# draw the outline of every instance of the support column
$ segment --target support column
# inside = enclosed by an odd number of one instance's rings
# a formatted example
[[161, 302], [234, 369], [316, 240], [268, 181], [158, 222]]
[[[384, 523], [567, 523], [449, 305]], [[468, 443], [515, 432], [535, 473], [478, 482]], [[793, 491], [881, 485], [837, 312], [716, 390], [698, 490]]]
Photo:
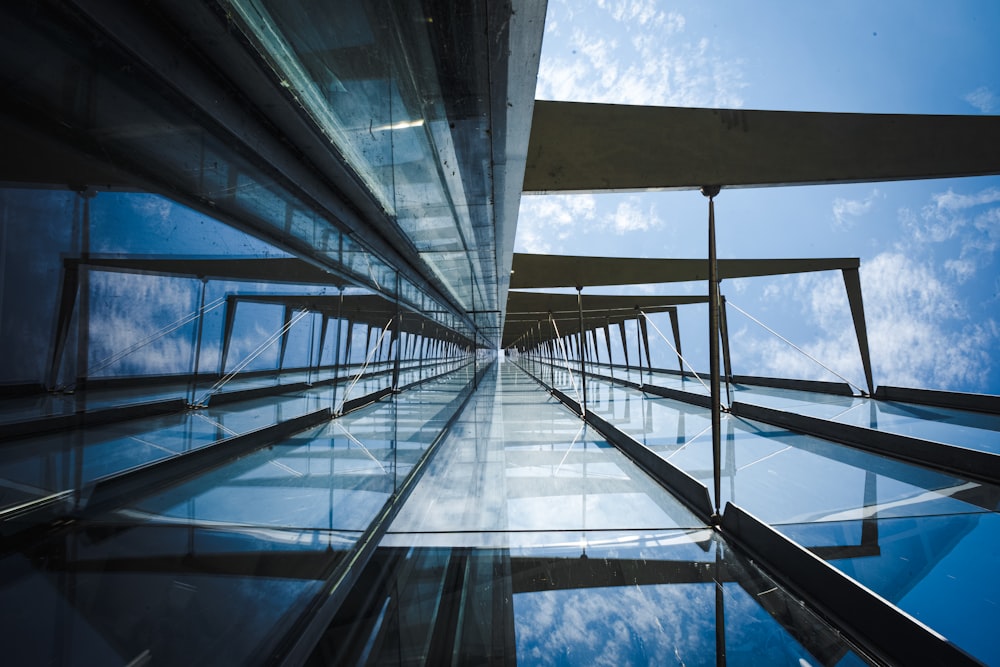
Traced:
[[194, 404], [197, 389], [198, 377], [200, 366], [200, 357], [203, 327], [205, 299], [206, 293], [207, 279], [202, 276], [200, 291], [198, 313], [196, 323], [196, 330], [193, 343], [192, 379], [190, 386], [190, 394], [188, 402], [189, 406]]
[[580, 368], [581, 376], [582, 396], [581, 413], [584, 418], [586, 414], [587, 396], [587, 388], [585, 362], [586, 353], [585, 352], [586, 344], [585, 337], [586, 333], [583, 327], [582, 292], [582, 286], [577, 286], [578, 296], [578, 311], [580, 344]]
[[320, 340], [317, 358], [315, 364], [317, 372], [322, 368], [322, 361], [324, 349], [330, 318], [325, 312], [322, 313], [319, 342]]
[[419, 336], [414, 336], [414, 343], [412, 353], [417, 357], [418, 367], [418, 371], [417, 376], [418, 380], [423, 379], [423, 361], [422, 352], [424, 345], [424, 330], [426, 322], [425, 321], [421, 321], [420, 331]]
[[629, 354], [628, 356], [626, 334], [624, 321], [619, 321], [619, 331], [624, 355], [626, 370], [626, 378], [628, 377], [628, 373], [630, 369]]
[[730, 387], [733, 375], [732, 371], [727, 318], [726, 300], [724, 295], [719, 294], [720, 306], [719, 315], [721, 339], [723, 359], [723, 368], [726, 382], [727, 404], [730, 404], [732, 399], [730, 391]]
[[552, 328], [552, 336], [550, 340], [549, 350], [550, 354], [550, 380], [549, 387], [555, 387], [554, 374], [554, 370], [558, 353], [557, 346], [558, 348], [556, 329], [551, 311], [549, 311], [549, 322]]
[[[78, 276], [79, 285], [78, 290], [77, 319], [78, 326], [77, 343], [77, 361], [75, 371], [75, 388], [84, 390], [89, 372], [90, 295], [90, 270], [86, 268]], [[96, 194], [94, 190], [85, 189], [78, 192], [82, 203], [80, 260], [82, 265], [87, 265], [90, 258], [90, 201]]]
[[345, 345], [344, 366], [348, 368], [350, 367], [350, 361], [352, 349], [353, 337], [353, 329], [354, 323], [349, 317], [346, 322], [347, 326], [347, 331]]
[[681, 341], [679, 327], [679, 321], [677, 308], [673, 307], [668, 312], [670, 320], [678, 362], [678, 368], [683, 374], [684, 368], [682, 356]]
[[64, 348], [69, 335], [70, 326], [79, 288], [79, 277], [80, 267], [78, 262], [64, 262], [63, 277], [60, 295], [60, 303], [56, 321], [55, 337], [53, 341], [48, 380], [48, 389], [53, 391], [57, 387], [60, 368], [62, 364]]
[[874, 388], [864, 311], [859, 274], [858, 269], [854, 269], [842, 269], [843, 277], [855, 328], [869, 395], [874, 395]]
[[224, 323], [222, 335], [222, 350], [220, 356], [220, 365], [218, 374], [220, 378], [224, 377], [226, 373], [226, 366], [228, 359], [237, 306], [238, 306], [238, 300], [235, 295], [230, 294], [226, 298]]
[[638, 320], [647, 363], [647, 368], [651, 373], [652, 366], [651, 359], [651, 355], [649, 343], [648, 326], [646, 315], [644, 315]]
[[285, 306], [282, 332], [280, 341], [278, 367], [279, 373], [283, 370], [286, 351], [293, 311], [293, 306]]
[[637, 360], [639, 376], [639, 387], [642, 388], [644, 384], [643, 380], [642, 365], [642, 346], [641, 333], [642, 329], [639, 323], [643, 316], [639, 315], [636, 319], [637, 337]]
[[614, 378], [613, 361], [612, 349], [610, 341], [610, 327], [609, 318], [606, 317], [606, 321], [604, 329], [609, 362], [609, 372], [612, 378]]
[[398, 390], [399, 386], [399, 379], [401, 362], [402, 332], [402, 314], [398, 307], [397, 301], [397, 318], [395, 331], [393, 333], [393, 338], [395, 338], [395, 357], [394, 362], [392, 386], [394, 390]]
[[709, 348], [712, 444], [713, 448], [713, 472], [715, 513], [711, 519], [718, 524], [720, 510], [721, 488], [721, 402], [719, 352], [720, 329], [719, 316], [719, 281], [716, 251], [716, 238], [714, 208], [714, 197], [721, 191], [718, 186], [701, 188], [702, 194], [709, 198], [708, 242], [709, 284]]
[[336, 324], [337, 329], [335, 338], [333, 372], [333, 382], [331, 386], [331, 402], [332, 406], [336, 406], [336, 397], [338, 385], [340, 360], [341, 337], [342, 333], [343, 323], [341, 319], [343, 300], [343, 286], [340, 289], [340, 299], [338, 305]]
[[314, 362], [314, 351], [316, 334], [315, 327], [315, 323], [316, 311], [312, 311], [310, 317], [309, 336], [310, 334], [307, 358], [307, 385], [311, 386]]

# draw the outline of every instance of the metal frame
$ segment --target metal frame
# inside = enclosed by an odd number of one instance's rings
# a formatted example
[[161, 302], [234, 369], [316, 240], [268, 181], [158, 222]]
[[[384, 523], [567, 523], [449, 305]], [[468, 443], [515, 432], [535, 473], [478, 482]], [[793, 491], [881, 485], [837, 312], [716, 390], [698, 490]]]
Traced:
[[888, 664], [981, 665], [981, 663], [934, 631], [778, 532], [741, 508], [730, 503], [725, 508], [721, 525], [723, 534], [732, 539], [775, 579], [806, 600], [867, 651]]

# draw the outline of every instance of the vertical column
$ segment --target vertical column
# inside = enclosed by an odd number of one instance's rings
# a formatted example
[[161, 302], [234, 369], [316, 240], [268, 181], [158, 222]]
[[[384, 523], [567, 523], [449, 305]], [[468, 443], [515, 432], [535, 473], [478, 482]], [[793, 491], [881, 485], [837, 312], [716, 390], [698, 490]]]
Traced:
[[583, 324], [582, 295], [582, 286], [577, 286], [578, 296], [578, 309], [579, 331], [580, 342], [579, 347], [582, 394], [581, 413], [582, 417], [586, 415], [587, 397], [587, 385], [585, 364], [586, 334]]
[[618, 322], [621, 341], [623, 350], [626, 372], [625, 376], [627, 381], [629, 375], [630, 367], [629, 357], [627, 349], [627, 343], [624, 320]]
[[203, 329], [204, 313], [207, 279], [201, 276], [201, 281], [198, 312], [196, 323], [195, 339], [193, 342], [193, 351], [192, 374], [188, 404], [189, 406], [194, 404], [196, 394], [200, 364], [200, 355]]
[[64, 348], [69, 335], [73, 309], [76, 303], [79, 286], [79, 276], [81, 269], [78, 262], [66, 260], [63, 267], [63, 279], [60, 294], [60, 303], [56, 321], [56, 329], [52, 349], [52, 356], [50, 362], [48, 380], [48, 389], [53, 390], [57, 388], [59, 373], [62, 364]]
[[727, 399], [727, 405], [731, 406], [732, 398], [731, 388], [732, 378], [732, 370], [728, 330], [726, 302], [725, 296], [720, 294], [719, 297], [720, 303], [719, 316], [723, 361], [723, 372], [725, 376]]
[[614, 364], [610, 339], [610, 325], [609, 318], [606, 317], [606, 321], [604, 330], [607, 350], [608, 354], [609, 372], [612, 378], [614, 378], [614, 370], [613, 368]]
[[556, 328], [553, 319], [552, 312], [549, 310], [549, 320], [552, 330], [552, 335], [550, 339], [549, 351], [550, 371], [550, 387], [555, 387], [554, 372], [557, 356]]
[[[90, 307], [89, 303], [90, 289], [90, 270], [85, 268], [78, 276], [79, 284], [77, 354], [77, 361], [75, 373], [77, 389], [84, 389], [89, 372], [89, 327]], [[80, 261], [81, 265], [85, 265], [89, 262], [90, 248], [90, 202], [96, 193], [88, 189], [83, 189], [78, 193], [82, 201], [81, 226], [81, 240]]]
[[647, 363], [647, 370], [651, 373], [652, 369], [650, 345], [649, 342], [647, 316], [644, 313], [641, 318], [638, 319], [639, 326]]
[[418, 367], [417, 380], [423, 379], [423, 349], [425, 341], [424, 336], [425, 321], [421, 321], [419, 337], [415, 336], [413, 354], [417, 357]]
[[287, 304], [284, 309], [284, 315], [282, 332], [280, 340], [278, 367], [279, 375], [283, 370], [286, 351], [293, 311], [293, 307]]
[[709, 282], [709, 349], [712, 439], [715, 513], [713, 521], [718, 522], [721, 492], [721, 404], [719, 350], [720, 331], [719, 314], [719, 288], [718, 267], [716, 253], [716, 241], [714, 207], [714, 197], [721, 191], [718, 186], [701, 188], [702, 194], [709, 198], [708, 242]]
[[225, 306], [225, 314], [221, 345], [220, 363], [218, 375], [221, 378], [225, 376], [225, 371], [227, 363], [238, 302], [236, 295], [231, 294], [227, 296]]
[[341, 319], [344, 294], [343, 286], [341, 287], [337, 313], [336, 324], [337, 329], [335, 338], [334, 355], [333, 372], [331, 390], [331, 405], [336, 406], [336, 396], [339, 377], [340, 354], [341, 342], [341, 332], [343, 327], [343, 323]]
[[392, 387], [394, 391], [398, 391], [401, 360], [401, 348], [403, 343], [402, 314], [400, 304], [400, 293], [401, 287], [400, 274], [396, 270], [395, 279], [395, 295], [396, 315], [395, 329], [392, 336], [395, 340], [395, 359], [393, 360], [392, 383]]
[[314, 310], [310, 316], [309, 337], [309, 345], [307, 359], [307, 384], [312, 385], [312, 377], [314, 361], [314, 352], [316, 332], [315, 329], [315, 321], [316, 313]]
[[874, 386], [863, 304], [859, 274], [858, 268], [852, 269], [842, 269], [842, 275], [844, 280], [855, 329], [869, 396], [874, 394]]
[[317, 357], [315, 364], [318, 377], [322, 377], [321, 373], [323, 353], [329, 325], [330, 318], [327, 311], [321, 312], [321, 323], [319, 341], [319, 347]]
[[678, 311], [676, 307], [672, 307], [668, 312], [669, 314], [676, 352], [677, 352], [678, 368], [681, 371], [683, 379], [684, 368], [682, 356], [681, 341], [680, 337]]
[[639, 378], [639, 387], [642, 388], [644, 383], [643, 381], [642, 348], [642, 343], [641, 334], [642, 330], [639, 324], [642, 315], [636, 318], [637, 340], [637, 358]]

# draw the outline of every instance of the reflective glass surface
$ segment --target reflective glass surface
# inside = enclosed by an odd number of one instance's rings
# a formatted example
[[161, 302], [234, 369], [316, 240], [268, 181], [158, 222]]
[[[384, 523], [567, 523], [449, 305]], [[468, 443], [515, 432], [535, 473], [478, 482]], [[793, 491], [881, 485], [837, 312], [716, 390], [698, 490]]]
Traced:
[[[11, 664], [252, 664], [263, 663], [324, 589], [325, 581], [365, 532], [433, 441], [438, 437], [472, 388], [473, 369], [462, 363], [449, 373], [430, 376], [431, 364], [410, 374], [427, 380], [408, 390], [205, 471], [194, 471], [170, 486], [133, 489], [131, 500], [98, 516], [87, 510], [85, 497], [79, 521], [35, 540], [6, 535], [0, 565], [1, 637]], [[264, 403], [249, 399], [223, 411], [212, 408], [180, 416], [213, 432], [224, 427], [213, 418], [233, 424], [263, 416], [282, 418], [282, 399], [271, 397]], [[168, 440], [169, 428], [146, 434]], [[123, 443], [110, 443], [107, 452], [125, 451]], [[290, 397], [292, 404], [303, 403], [305, 397]]]
[[931, 516], [883, 516], [880, 512], [867, 522], [782, 525], [780, 531], [802, 543], [824, 545], [819, 551], [831, 564], [945, 636], [986, 664], [1000, 664], [1000, 648], [995, 637], [997, 607], [1000, 600], [1000, 579], [992, 566], [1000, 559], [1000, 517], [996, 512]]
[[969, 411], [857, 397], [833, 397], [812, 392], [754, 387], [742, 384], [734, 394], [734, 400], [765, 406], [861, 427], [1000, 454], [1000, 416]]
[[701, 526], [700, 521], [666, 491], [659, 487], [622, 454], [551, 397], [542, 392], [538, 383], [511, 365], [505, 364], [484, 380], [438, 454], [390, 528], [390, 533], [428, 534], [457, 532], [482, 533], [497, 531], [656, 529]]
[[[229, 4], [247, 34], [324, 135], [347, 162], [400, 232], [408, 239], [437, 281], [467, 310], [498, 310], [496, 290], [487, 286], [496, 279], [492, 169], [484, 169], [490, 133], [503, 131], [500, 119], [490, 117], [488, 82], [481, 75], [488, 70], [488, 48], [482, 38], [488, 16], [481, 12], [430, 3], [420, 8], [389, 3], [308, 5], [257, 0], [233, 0]], [[498, 329], [497, 317], [489, 316], [485, 321], [490, 330]], [[448, 21], [434, 21], [436, 13], [449, 13]], [[464, 55], [459, 60], [448, 53], [452, 48]]]
[[728, 664], [865, 664], [842, 639], [748, 562], [726, 548], [725, 542], [568, 410], [545, 394], [538, 383], [509, 363], [486, 375], [393, 523], [338, 616], [328, 627], [309, 664], [483, 664], [712, 664], [724, 655]]
[[[965, 479], [769, 425], [722, 414], [721, 505], [731, 501], [782, 532], [988, 664], [1000, 659], [987, 627], [995, 621], [1000, 578], [992, 566], [998, 554], [1000, 487]], [[620, 386], [602, 378], [587, 378], [588, 408], [665, 459], [713, 489], [710, 410]], [[856, 413], [892, 414], [914, 420], [920, 417], [974, 421], [980, 416], [962, 411], [927, 408], [783, 389], [741, 387], [738, 399], [827, 418]], [[554, 377], [558, 386], [572, 390], [573, 384], [564, 370], [524, 361], [542, 378]], [[946, 423], [941, 432], [958, 433]], [[988, 425], [991, 419], [984, 415], [980, 423]]]
[[[709, 532], [700, 538], [677, 532], [618, 534], [592, 544], [582, 556], [576, 542], [545, 541], [552, 533], [525, 539], [533, 545], [490, 549], [457, 547], [380, 548], [357, 589], [359, 599], [349, 601], [352, 615], [335, 618], [308, 664], [484, 664], [492, 662], [526, 665], [605, 664], [612, 665], [768, 664], [801, 666], [805, 664], [856, 665], [867, 664], [818, 618], [798, 605], [753, 565], [731, 552]], [[361, 591], [373, 593], [366, 605]]]

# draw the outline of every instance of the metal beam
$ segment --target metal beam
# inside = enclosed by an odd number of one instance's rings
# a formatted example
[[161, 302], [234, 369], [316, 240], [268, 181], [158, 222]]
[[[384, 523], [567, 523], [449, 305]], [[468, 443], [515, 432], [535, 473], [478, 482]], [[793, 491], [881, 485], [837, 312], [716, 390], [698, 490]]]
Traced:
[[851, 638], [887, 664], [981, 665], [978, 661], [925, 625], [737, 506], [728, 503], [722, 521], [722, 533], [734, 541], [777, 580], [805, 599]]
[[124, 405], [88, 411], [84, 411], [67, 414], [41, 417], [40, 418], [0, 424], [0, 444], [5, 445], [17, 439], [55, 432], [94, 427], [129, 420], [170, 414], [180, 412], [186, 408], [185, 400], [179, 398]]
[[875, 393], [871, 361], [869, 349], [859, 273], [858, 268], [844, 268], [842, 272], [858, 343], [869, 396]]
[[197, 475], [268, 445], [288, 438], [293, 434], [313, 427], [328, 421], [331, 416], [330, 409], [324, 409], [231, 438], [163, 460], [150, 463], [112, 477], [103, 479], [94, 484], [84, 511], [89, 515], [99, 513], [146, 496], [189, 477]]
[[921, 389], [917, 389], [888, 386], [879, 386], [873, 396], [877, 399], [887, 401], [895, 401], [991, 414], [1000, 415], [1000, 396]]
[[714, 197], [720, 190], [716, 188], [702, 188], [702, 193], [709, 198], [708, 239], [709, 274], [708, 278], [709, 300], [709, 316], [708, 320], [709, 338], [711, 433], [713, 460], [713, 471], [715, 510], [712, 519], [712, 523], [718, 523], [721, 503], [721, 401], [719, 357], [720, 337], [720, 327], [719, 320], [720, 302], [718, 264], [716, 256], [716, 235], [714, 209]]
[[[704, 259], [636, 258], [545, 255], [516, 253], [513, 260], [512, 289], [524, 289], [603, 286], [700, 281], [708, 280], [709, 262]], [[857, 269], [860, 264], [859, 258], [813, 258], [805, 259], [718, 259], [719, 279], [782, 275], [829, 270]]]
[[697, 189], [707, 184], [742, 187], [902, 180], [1000, 174], [1000, 117], [925, 115], [828, 113], [635, 106], [536, 101], [523, 188], [525, 192], [585, 192], [614, 190]]
[[912, 463], [964, 478], [1000, 485], [1000, 455], [953, 445], [949, 445], [907, 436], [850, 425], [749, 404], [734, 402], [731, 408], [732, 414], [743, 418], [762, 422], [801, 433], [829, 440], [867, 451]]
[[675, 348], [678, 360], [678, 370], [682, 372], [684, 371], [684, 367], [682, 355], [678, 313], [675, 307], [674, 309], [668, 311], [669, 314], [672, 332], [674, 340]]

